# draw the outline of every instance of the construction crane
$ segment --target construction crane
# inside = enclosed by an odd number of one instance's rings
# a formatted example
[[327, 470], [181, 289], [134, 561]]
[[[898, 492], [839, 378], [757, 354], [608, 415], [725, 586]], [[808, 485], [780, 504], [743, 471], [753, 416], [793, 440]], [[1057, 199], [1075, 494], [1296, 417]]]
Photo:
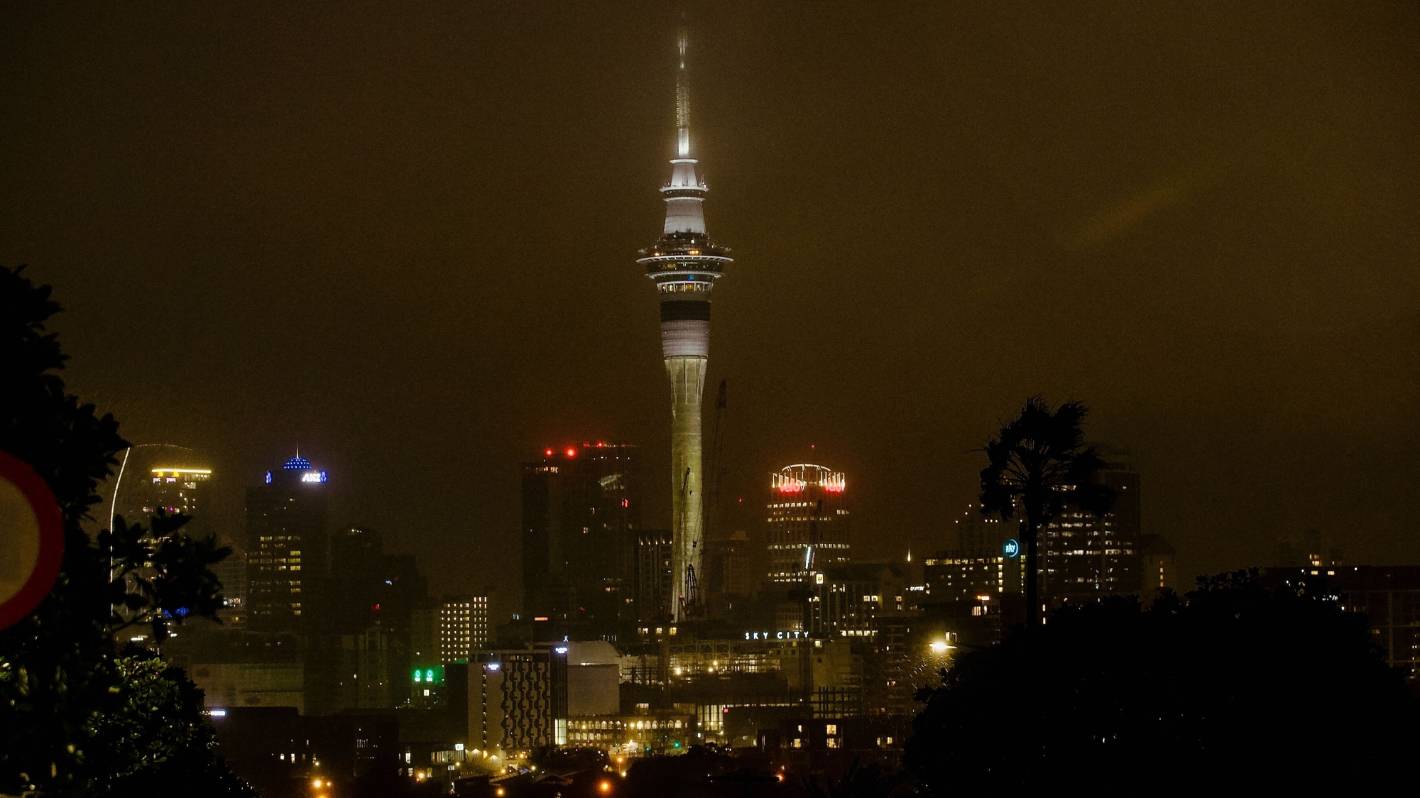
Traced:
[[706, 527], [707, 537], [713, 536], [721, 532], [722, 516], [720, 500], [722, 483], [725, 470], [722, 457], [723, 437], [723, 422], [727, 407], [727, 381], [723, 378], [719, 384], [716, 402], [710, 457], [710, 500], [708, 510], [710, 517]]

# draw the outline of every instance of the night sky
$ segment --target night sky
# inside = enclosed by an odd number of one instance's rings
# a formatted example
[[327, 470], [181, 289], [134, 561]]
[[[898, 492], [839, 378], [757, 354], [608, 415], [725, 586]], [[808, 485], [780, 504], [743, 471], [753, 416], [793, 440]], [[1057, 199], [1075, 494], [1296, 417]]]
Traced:
[[[1145, 528], [1175, 542], [1183, 575], [1269, 561], [1278, 535], [1320, 528], [1356, 562], [1420, 562], [1420, 277], [1420, 8], [1413, 3], [855, 3], [691, 5], [692, 130], [709, 185], [708, 226], [738, 259], [716, 290], [707, 408], [721, 377], [729, 380], [725, 496], [761, 505], [772, 468], [809, 457], [847, 471], [858, 551], [879, 557], [943, 547], [951, 519], [972, 499], [983, 440], [1032, 393], [1091, 404], [1090, 437], [1129, 450], [1143, 477]], [[633, 258], [659, 235], [673, 131], [674, 8], [668, 4], [447, 3], [24, 4], [7, 6], [0, 29], [0, 259], [56, 286], [71, 389], [117, 415], [131, 441], [171, 441], [200, 448], [218, 471], [216, 508], [240, 536], [241, 489], [299, 447], [330, 474], [344, 521], [367, 524], [419, 559], [438, 591], [498, 588], [506, 610], [517, 588], [518, 465], [549, 445], [597, 437], [641, 444], [648, 474], [647, 526], [669, 526], [669, 391], [661, 365], [654, 290]]]

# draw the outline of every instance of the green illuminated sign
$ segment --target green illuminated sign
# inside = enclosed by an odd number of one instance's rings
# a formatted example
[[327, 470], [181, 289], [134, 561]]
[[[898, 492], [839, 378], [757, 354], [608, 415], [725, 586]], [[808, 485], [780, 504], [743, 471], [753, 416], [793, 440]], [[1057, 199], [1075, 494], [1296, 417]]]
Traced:
[[443, 666], [437, 666], [428, 668], [415, 668], [412, 672], [412, 681], [416, 683], [441, 684], [444, 682], [444, 670]]

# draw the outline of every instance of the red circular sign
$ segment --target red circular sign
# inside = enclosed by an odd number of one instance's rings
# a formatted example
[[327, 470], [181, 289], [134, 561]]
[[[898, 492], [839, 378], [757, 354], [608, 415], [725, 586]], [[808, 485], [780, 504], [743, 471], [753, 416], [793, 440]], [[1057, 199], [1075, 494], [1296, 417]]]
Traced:
[[45, 481], [27, 463], [0, 451], [0, 628], [7, 628], [27, 616], [49, 592], [57, 578], [62, 558], [64, 537], [62, 513], [56, 500]]

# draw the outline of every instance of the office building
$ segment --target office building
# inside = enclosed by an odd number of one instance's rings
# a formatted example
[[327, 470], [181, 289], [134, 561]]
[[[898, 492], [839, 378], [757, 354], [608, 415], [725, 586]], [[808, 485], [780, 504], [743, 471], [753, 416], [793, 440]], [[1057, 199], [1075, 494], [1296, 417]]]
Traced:
[[1157, 591], [1165, 589], [1180, 589], [1175, 561], [1175, 548], [1160, 535], [1142, 535], [1140, 541], [1140, 581], [1139, 594], [1144, 601], [1150, 601]]
[[1299, 591], [1319, 590], [1344, 610], [1365, 616], [1373, 637], [1384, 650], [1388, 664], [1404, 672], [1413, 683], [1420, 678], [1420, 565], [1380, 566], [1354, 565], [1319, 565], [1315, 566], [1289, 566], [1263, 569], [1260, 574], [1263, 584], [1275, 586], [1284, 585]]
[[1106, 595], [1135, 594], [1139, 589], [1139, 551], [1141, 532], [1140, 475], [1128, 467], [1112, 467], [1099, 473], [1098, 479], [1115, 493], [1112, 508], [1100, 517], [1069, 503], [1054, 520], [1039, 532], [1038, 549], [1040, 560], [1041, 594], [1046, 602], [1057, 603], [1091, 600]]
[[628, 604], [635, 567], [635, 547], [641, 500], [636, 446], [599, 441], [544, 449], [541, 461], [524, 464], [522, 471], [522, 557], [525, 617], [545, 619], [562, 630], [576, 629], [585, 636], [612, 638], [635, 621]]
[[246, 495], [247, 557], [247, 614], [249, 628], [261, 631], [292, 632], [301, 630], [304, 615], [326, 586], [329, 564], [329, 535], [327, 515], [327, 472], [319, 469], [298, 454], [266, 474], [262, 484], [249, 488]]
[[671, 609], [673, 574], [673, 538], [670, 530], [642, 530], [637, 535], [634, 595], [638, 623], [642, 629], [670, 623], [672, 619]]
[[809, 629], [815, 636], [830, 637], [867, 638], [876, 635], [878, 616], [885, 612], [905, 610], [906, 571], [898, 563], [879, 563], [834, 564], [814, 574], [809, 602]]
[[834, 565], [845, 564], [850, 560], [848, 513], [844, 500], [846, 485], [845, 475], [822, 465], [801, 463], [783, 467], [770, 477], [770, 498], [767, 507], [769, 581], [783, 584], [809, 584], [813, 573]]
[[438, 618], [438, 632], [439, 658], [442, 663], [469, 663], [476, 651], [488, 647], [490, 639], [488, 595], [464, 595], [447, 597], [440, 602]]
[[564, 745], [567, 740], [567, 644], [533, 646], [525, 649], [499, 650], [480, 653], [479, 662], [468, 667], [469, 727], [467, 745], [484, 750], [527, 751], [544, 746]]
[[726, 535], [708, 539], [704, 561], [705, 577], [703, 581], [707, 610], [713, 617], [723, 617], [743, 610], [755, 590], [759, 575], [754, 568], [750, 537], [745, 530], [735, 530]]

